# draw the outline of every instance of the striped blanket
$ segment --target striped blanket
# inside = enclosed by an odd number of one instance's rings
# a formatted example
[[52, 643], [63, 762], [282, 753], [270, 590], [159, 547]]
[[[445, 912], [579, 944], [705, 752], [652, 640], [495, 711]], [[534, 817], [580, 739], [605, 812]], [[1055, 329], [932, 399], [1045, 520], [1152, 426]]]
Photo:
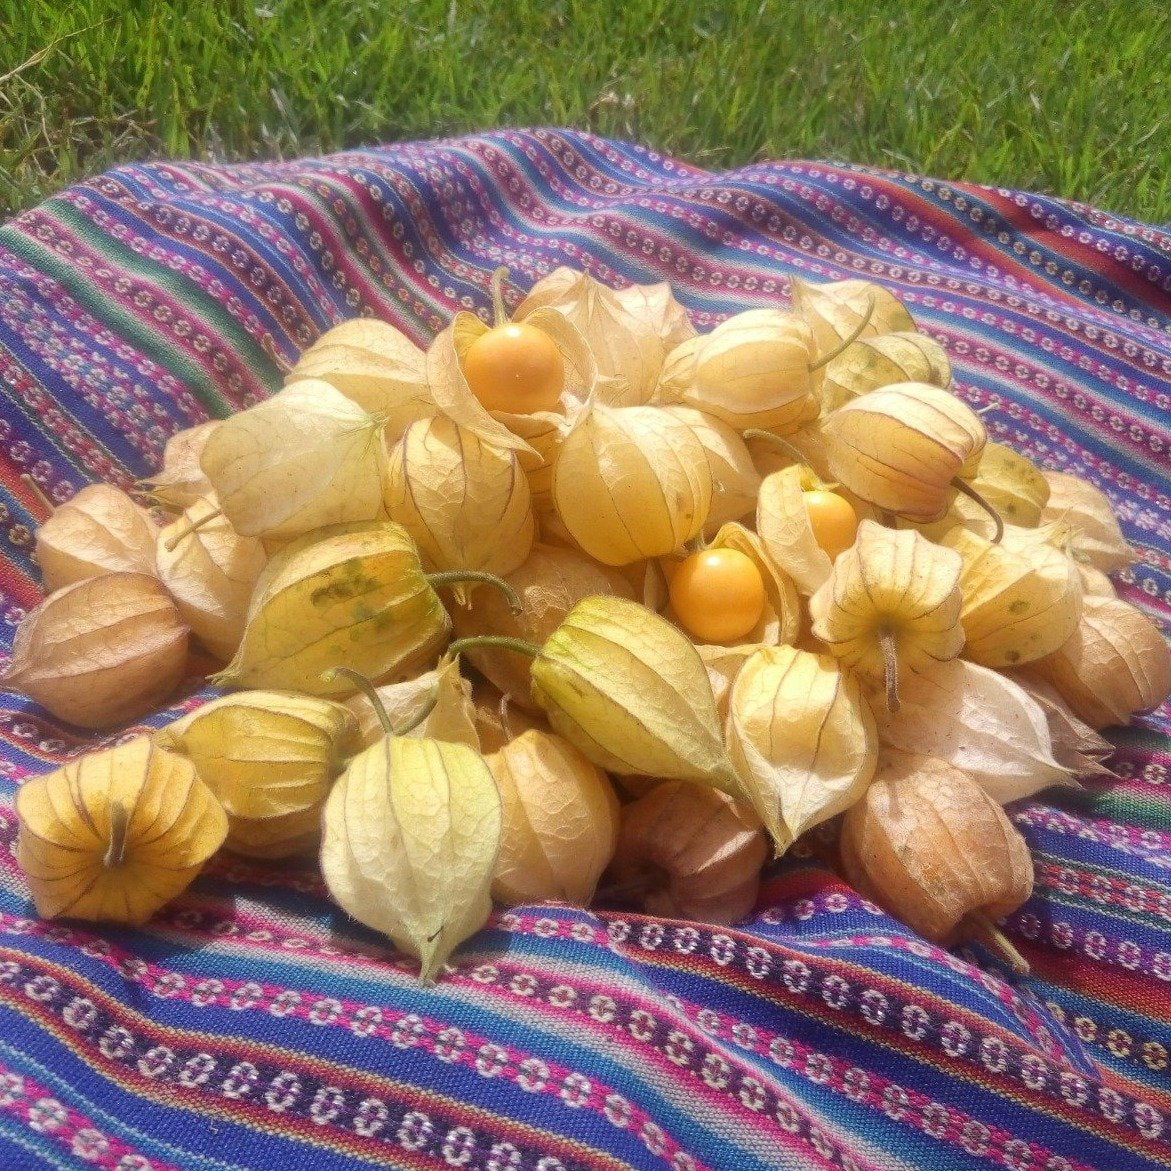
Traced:
[[[218, 857], [191, 890], [140, 931], [36, 919], [9, 847], [0, 858], [0, 1167], [7, 1169], [480, 1168], [493, 1171], [1007, 1168], [1013, 1171], [1112, 1171], [1171, 1166], [1171, 719], [1165, 709], [1116, 734], [1115, 773], [1076, 795], [1043, 795], [1012, 810], [1036, 860], [1036, 894], [1007, 923], [1033, 974], [1017, 979], [978, 947], [953, 953], [923, 943], [834, 876], [811, 841], [771, 869], [753, 918], [733, 929], [548, 905], [502, 912], [455, 954], [455, 971], [433, 988], [418, 988], [409, 965], [330, 904], [315, 868]], [[867, 277], [892, 289], [952, 358], [958, 391], [985, 414], [990, 434], [1046, 466], [1086, 476], [1111, 496], [1140, 560], [1119, 578], [1120, 593], [1166, 625], [1171, 610], [1171, 236], [1158, 229], [1054, 198], [856, 167], [785, 161], [713, 175], [638, 147], [556, 129], [382, 147], [293, 162], [232, 167], [165, 163], [120, 167], [16, 217], [0, 233], [0, 649], [39, 594], [30, 533], [43, 514], [21, 473], [59, 502], [93, 479], [124, 484], [154, 468], [171, 432], [264, 398], [280, 383], [280, 368], [331, 324], [362, 313], [386, 317], [423, 345], [461, 308], [486, 309], [491, 270], [506, 264], [519, 290], [561, 263], [584, 268], [608, 284], [668, 279], [702, 331], [739, 309], [789, 304], [789, 278]], [[90, 744], [31, 705], [0, 696], [0, 836], [12, 847], [16, 786]]]

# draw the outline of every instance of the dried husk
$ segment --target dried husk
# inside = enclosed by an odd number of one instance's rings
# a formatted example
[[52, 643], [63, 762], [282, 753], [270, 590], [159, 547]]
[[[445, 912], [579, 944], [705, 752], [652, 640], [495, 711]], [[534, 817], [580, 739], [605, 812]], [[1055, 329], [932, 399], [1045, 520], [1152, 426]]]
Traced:
[[168, 698], [185, 676], [189, 630], [162, 584], [152, 575], [118, 572], [77, 582], [53, 593], [25, 617], [16, 631], [10, 665], [0, 677], [0, 689], [20, 692], [32, 698], [58, 718], [83, 728], [100, 729], [115, 727], [150, 712]]
[[1009, 672], [1006, 676], [1023, 689], [1041, 708], [1045, 716], [1051, 737], [1053, 759], [1079, 777], [1104, 775], [1111, 775], [1103, 762], [1115, 752], [1115, 746], [1074, 714], [1053, 686], [1040, 678], [1025, 672]]
[[[412, 423], [390, 453], [385, 480], [385, 505], [391, 520], [401, 523], [417, 544], [425, 567], [430, 570], [470, 569], [504, 575], [518, 567], [529, 555], [536, 530], [527, 479], [520, 468], [515, 452], [488, 444], [444, 415]], [[456, 598], [466, 597], [467, 587], [459, 586]]]
[[619, 801], [606, 774], [561, 737], [528, 730], [485, 759], [499, 787], [502, 812], [501, 840], [492, 886], [493, 900], [506, 905], [554, 900], [586, 907], [591, 901], [600, 877], [614, 853], [619, 823]]
[[650, 915], [721, 925], [737, 923], [753, 910], [759, 889], [760, 874], [769, 852], [768, 841], [754, 812], [722, 793], [684, 782], [659, 783], [622, 810], [622, 820], [616, 853], [606, 883], [619, 891], [630, 891], [622, 898]]
[[481, 755], [465, 745], [422, 739], [385, 737], [353, 758], [331, 792], [323, 815], [322, 874], [333, 898], [356, 920], [387, 935], [400, 950], [421, 960], [420, 982], [432, 983], [455, 947], [485, 924], [491, 911], [490, 889], [501, 832], [501, 805], [496, 783]]
[[727, 725], [728, 747], [744, 791], [771, 836], [777, 856], [783, 853], [801, 833], [849, 807], [865, 790], [873, 773], [878, 750], [874, 717], [856, 679], [841, 671], [830, 655], [815, 655], [792, 647], [776, 647], [759, 650], [741, 667], [732, 690]]
[[213, 493], [196, 501], [158, 534], [156, 556], [157, 573], [196, 638], [220, 661], [230, 660], [240, 645], [253, 589], [268, 559], [263, 543], [257, 538], [240, 536], [220, 512]]
[[667, 353], [652, 400], [655, 404], [668, 405], [682, 405], [685, 395], [694, 395], [696, 380], [696, 364], [698, 354], [706, 339], [706, 335], [696, 334], [675, 344]]
[[[984, 447], [977, 474], [968, 482], [1000, 515], [1005, 523], [1033, 529], [1041, 523], [1044, 510], [1050, 496], [1050, 486], [1041, 470], [1029, 460], [1004, 444], [989, 441]], [[983, 513], [984, 521], [988, 521], [987, 513]]]
[[325, 381], [306, 379], [292, 384], [266, 401], [229, 417], [216, 428], [203, 450], [201, 466], [211, 482], [224, 513], [236, 531], [245, 536], [294, 537], [331, 524], [373, 520], [382, 514], [382, 484], [386, 457], [380, 422]]
[[829, 577], [833, 567], [831, 559], [816, 541], [803, 495], [807, 491], [823, 489], [827, 486], [808, 465], [794, 464], [767, 476], [761, 485], [757, 500], [756, 529], [762, 543], [772, 561], [791, 577], [800, 593], [807, 596], [816, 592]]
[[616, 566], [673, 553], [698, 534], [707, 521], [713, 495], [712, 474], [703, 444], [688, 423], [660, 407], [644, 406], [613, 408], [597, 405], [564, 440], [554, 468], [552, 492], [557, 513], [574, 541], [588, 554], [603, 563]]
[[966, 775], [941, 760], [884, 749], [872, 784], [864, 796], [844, 817], [840, 842], [841, 856], [846, 875], [856, 888], [875, 899], [925, 939], [942, 944], [953, 942], [965, 919], [974, 912], [996, 920], [1016, 910], [1033, 892], [1033, 867], [1027, 844], [996, 802]]
[[809, 601], [813, 633], [843, 665], [856, 671], [872, 683], [889, 682], [882, 638], [890, 635], [900, 675], [956, 657], [964, 646], [964, 632], [960, 623], [962, 598], [958, 583], [963, 563], [958, 553], [930, 543], [914, 530], [894, 531], [866, 519], [860, 523], [856, 545], [837, 556], [831, 574]]
[[820, 283], [807, 282], [798, 278], [791, 278], [791, 289], [794, 312], [812, 329], [818, 355], [830, 353], [861, 327], [860, 339], [870, 338], [885, 334], [915, 332], [916, 328], [910, 313], [900, 300], [880, 285], [857, 279]]
[[324, 799], [303, 810], [276, 817], [257, 819], [230, 818], [228, 834], [224, 842], [224, 847], [246, 857], [269, 860], [294, 858], [317, 853], [321, 838], [321, 823], [324, 806]]
[[[459, 637], [488, 634], [519, 638], [540, 644], [554, 632], [572, 608], [584, 598], [612, 594], [633, 599], [633, 590], [613, 571], [607, 572], [580, 552], [544, 545], [535, 545], [526, 561], [504, 577], [520, 597], [521, 611], [515, 614], [503, 594], [495, 590], [476, 590], [466, 607], [453, 607], [451, 613], [456, 633]], [[480, 647], [466, 651], [467, 660], [514, 703], [531, 709], [531, 657], [506, 649]]]
[[1085, 480], [1073, 475], [1045, 470], [1043, 474], [1050, 487], [1049, 498], [1042, 511], [1042, 521], [1063, 523], [1073, 530], [1079, 555], [1103, 572], [1110, 573], [1127, 567], [1135, 562], [1135, 555], [1122, 533], [1109, 498], [1099, 489]]
[[1084, 596], [1111, 597], [1116, 597], [1117, 593], [1112, 581], [1105, 573], [1090, 563], [1074, 559], [1082, 585]]
[[887, 385], [905, 382], [918, 382], [948, 388], [951, 378], [951, 368], [946, 352], [938, 342], [922, 333], [909, 331], [860, 338], [826, 365], [822, 393], [822, 410], [831, 410], [860, 395]]
[[304, 351], [285, 379], [286, 387], [303, 380], [326, 381], [369, 414], [384, 419], [387, 441], [393, 443], [411, 422], [433, 415], [437, 408], [428, 386], [425, 352], [392, 325], [376, 318], [356, 318], [330, 328]]
[[27, 876], [37, 912], [42, 918], [64, 917], [141, 925], [161, 907], [184, 891], [224, 839], [228, 825], [224, 810], [189, 761], [156, 747], [147, 736], [139, 736], [112, 748], [85, 754], [50, 773], [25, 782], [15, 796], [19, 827], [15, 857]]
[[931, 521], [943, 516], [955, 492], [951, 482], [957, 477], [975, 475], [986, 440], [985, 427], [979, 416], [948, 391], [923, 383], [904, 383], [885, 387], [856, 398], [826, 416], [821, 427], [827, 443], [828, 462], [832, 477], [865, 501], [895, 514], [916, 521]]
[[612, 595], [579, 601], [545, 643], [531, 671], [533, 699], [546, 714], [553, 728], [600, 767], [619, 774], [647, 774], [671, 779], [694, 780], [734, 791], [737, 783], [725, 749], [706, 669], [692, 643], [674, 625], [637, 603]]
[[294, 541], [271, 558], [257, 582], [242, 642], [231, 663], [213, 679], [221, 686], [299, 691], [310, 695], [345, 696], [356, 690], [354, 684], [342, 676], [323, 681], [322, 673], [342, 664], [378, 683], [412, 676], [438, 655], [450, 635], [450, 622], [437, 594], [424, 577], [415, 544], [404, 529], [391, 521], [366, 525], [336, 526]]
[[759, 475], [763, 478], [775, 471], [782, 470], [796, 463], [805, 463], [822, 479], [828, 481], [833, 479], [829, 469], [826, 442], [819, 423], [814, 422], [783, 436], [775, 435], [785, 443], [779, 444], [761, 436], [751, 436], [746, 439], [746, 445]]
[[676, 300], [670, 283], [664, 281], [649, 285], [635, 284], [614, 291], [615, 297], [635, 319], [641, 322], [661, 339], [665, 349], [669, 350], [688, 338], [696, 336], [697, 332], [684, 307]]
[[964, 657], [992, 668], [1018, 666], [1048, 655], [1062, 645], [1077, 627], [1082, 607], [1082, 586], [1074, 562], [1052, 549], [1053, 558], [1029, 558], [1015, 551], [1007, 542], [998, 545], [959, 526], [940, 539], [942, 546], [955, 550], [963, 560], [959, 583], [964, 598], [960, 618], [965, 637]]
[[122, 490], [107, 484], [94, 484], [83, 488], [69, 501], [55, 510], [36, 531], [36, 554], [46, 592], [50, 593], [76, 581], [112, 572], [155, 573], [154, 549], [157, 527], [147, 511], [138, 505]]
[[482, 679], [477, 679], [472, 686], [472, 700], [476, 730], [481, 751], [485, 756], [498, 751], [506, 744], [526, 731], [533, 730], [549, 733], [551, 729], [542, 715], [518, 706], [492, 684]]
[[212, 486], [203, 471], [200, 463], [203, 450], [209, 438], [219, 424], [218, 419], [178, 431], [165, 444], [162, 468], [157, 474], [141, 481], [150, 491], [151, 498], [163, 507], [173, 511], [185, 509], [212, 491]]
[[1127, 723], [1132, 714], [1151, 710], [1161, 705], [1171, 691], [1171, 650], [1161, 630], [1142, 612], [1118, 598], [1084, 597], [1082, 615], [1075, 632], [1057, 651], [1032, 665], [1032, 670], [1050, 683], [1078, 717], [1095, 729]]
[[733, 685], [742, 667], [760, 648], [754, 645], [728, 646], [699, 644], [696, 648], [707, 670], [720, 723], [722, 727], [727, 718]]

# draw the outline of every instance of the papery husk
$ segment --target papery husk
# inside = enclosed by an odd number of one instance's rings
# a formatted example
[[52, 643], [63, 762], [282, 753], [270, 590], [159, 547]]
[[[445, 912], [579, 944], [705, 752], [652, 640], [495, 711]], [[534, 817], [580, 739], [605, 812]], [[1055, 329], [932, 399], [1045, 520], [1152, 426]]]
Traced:
[[[471, 569], [504, 576], [528, 558], [536, 532], [527, 479], [521, 470], [515, 452], [488, 444], [443, 415], [411, 424], [390, 453], [385, 480], [385, 505], [390, 518], [403, 526], [416, 542], [427, 570]], [[456, 597], [467, 597], [468, 586], [457, 586]]]
[[[557, 628], [571, 609], [584, 598], [612, 594], [634, 599], [634, 592], [618, 574], [604, 569], [579, 552], [545, 545], [535, 545], [524, 563], [504, 577], [520, 597], [521, 613], [514, 613], [503, 594], [493, 589], [476, 590], [467, 606], [453, 607], [451, 614], [456, 633], [460, 637], [487, 634], [508, 636], [542, 644]], [[465, 652], [469, 662], [513, 702], [529, 709], [535, 705], [531, 695], [531, 659], [526, 655], [504, 649], [480, 647]]]
[[1027, 844], [996, 803], [962, 772], [940, 760], [884, 749], [871, 787], [843, 819], [840, 846], [844, 872], [857, 889], [876, 900], [925, 939], [944, 945], [954, 940], [967, 916], [977, 913], [994, 920], [1009, 914], [1030, 898], [1033, 886], [1033, 866]]
[[819, 423], [813, 422], [782, 436], [776, 433], [776, 438], [785, 440], [783, 444], [772, 442], [763, 436], [751, 436], [746, 439], [746, 445], [759, 475], [763, 478], [772, 473], [799, 463], [807, 464], [822, 480], [829, 481], [833, 478], [829, 470], [826, 442]]
[[1050, 683], [1079, 718], [1095, 729], [1126, 724], [1132, 715], [1159, 707], [1171, 692], [1171, 650], [1161, 630], [1142, 612], [1118, 598], [1085, 597], [1081, 618], [1073, 635], [1054, 653], [1032, 664], [1032, 670]]
[[1064, 523], [1073, 531], [1079, 555], [1104, 572], [1108, 573], [1123, 569], [1134, 563], [1135, 555], [1122, 533], [1109, 498], [1101, 490], [1080, 477], [1044, 469], [1043, 474], [1050, 487], [1049, 498], [1042, 511], [1042, 522]]
[[874, 707], [880, 740], [888, 746], [945, 760], [968, 775], [1001, 805], [1027, 797], [1056, 784], [1073, 785], [1073, 772], [1055, 759], [1049, 726], [1044, 712], [1034, 699], [1004, 674], [960, 658], [916, 672], [905, 672], [900, 681], [901, 707], [894, 714], [878, 703]]
[[677, 343], [667, 352], [651, 402], [662, 405], [682, 405], [686, 396], [694, 396], [696, 381], [696, 370], [697, 356], [706, 339], [706, 335], [696, 334]]
[[690, 426], [704, 448], [712, 478], [713, 490], [707, 521], [703, 530], [704, 536], [711, 537], [726, 522], [739, 520], [751, 512], [755, 504], [761, 481], [744, 442], [734, 428], [711, 415], [685, 406], [668, 406], [661, 408]]
[[820, 411], [820, 372], [813, 371], [814, 338], [808, 326], [793, 314], [764, 309], [747, 311], [730, 317], [705, 336], [695, 350], [693, 379], [679, 391], [682, 403], [708, 413], [738, 429], [767, 428], [784, 435], [817, 418]]
[[964, 647], [964, 632], [960, 624], [962, 598], [958, 583], [963, 562], [958, 553], [930, 543], [914, 530], [894, 531], [866, 519], [860, 523], [856, 545], [837, 556], [831, 574], [809, 601], [813, 633], [843, 665], [856, 671], [874, 684], [886, 681], [887, 665], [880, 639], [884, 631], [892, 636], [899, 673], [914, 671], [956, 657]]
[[1102, 571], [1090, 563], [1079, 561], [1075, 559], [1075, 563], [1083, 587], [1083, 596], [1116, 597], [1117, 592], [1111, 579]]
[[884, 387], [852, 400], [823, 418], [822, 429], [827, 442], [828, 462], [833, 478], [867, 502], [908, 519], [927, 522], [943, 516], [954, 493], [953, 478], [974, 476], [987, 438], [983, 422], [971, 409], [948, 391], [923, 383], [905, 383]]
[[985, 444], [977, 474], [968, 482], [1000, 515], [1005, 523], [1027, 528], [1035, 528], [1041, 523], [1044, 510], [1050, 496], [1050, 486], [1041, 470], [1029, 460], [1006, 445], [995, 442]]
[[614, 853], [619, 823], [619, 801], [606, 774], [561, 737], [528, 730], [485, 759], [497, 783], [501, 798], [502, 818], [501, 842], [492, 885], [492, 899], [505, 906], [554, 900], [586, 907], [592, 900], [598, 881]]
[[147, 736], [137, 736], [117, 746], [79, 756], [57, 770], [25, 782], [16, 793], [16, 810], [20, 824], [15, 857], [26, 874], [38, 915], [140, 925], [149, 919], [160, 907], [183, 892], [224, 839], [228, 825], [224, 810], [189, 761], [157, 748]]
[[772, 473], [762, 482], [757, 501], [756, 528], [761, 541], [771, 560], [791, 577], [800, 593], [807, 596], [815, 593], [829, 577], [833, 567], [832, 560], [816, 541], [803, 495], [807, 491], [825, 489], [826, 485], [807, 464], [793, 464], [781, 471]]
[[253, 819], [229, 816], [229, 828], [223, 847], [245, 857], [269, 860], [294, 858], [318, 853], [321, 837], [321, 822], [325, 801], [325, 797], [308, 807], [282, 816]]
[[887, 385], [905, 382], [918, 382], [948, 388], [951, 378], [950, 362], [943, 347], [931, 337], [915, 331], [907, 331], [860, 338], [826, 365], [822, 393], [822, 410], [829, 411], [860, 395]]
[[426, 354], [392, 324], [372, 318], [356, 318], [330, 328], [302, 353], [296, 364], [285, 377], [286, 387], [302, 380], [326, 381], [369, 414], [384, 419], [387, 442], [393, 444], [411, 422], [436, 414], [437, 406], [428, 388]]
[[354, 758], [336, 783], [324, 808], [321, 869], [331, 895], [349, 915], [369, 927], [387, 935], [400, 950], [420, 960], [420, 982], [431, 983], [456, 947], [486, 923], [491, 910], [490, 888], [501, 834], [501, 803], [495, 780], [481, 756], [466, 745], [422, 739], [385, 737]]
[[162, 467], [159, 472], [140, 481], [150, 492], [151, 498], [164, 508], [174, 511], [185, 509], [213, 490], [200, 464], [203, 450], [209, 438], [219, 424], [219, 419], [211, 421], [178, 431], [168, 439], [164, 450]]
[[941, 545], [958, 552], [963, 561], [959, 583], [964, 598], [960, 618], [965, 636], [964, 657], [992, 668], [1016, 667], [1050, 654], [1064, 643], [1077, 627], [1082, 607], [1082, 588], [1075, 564], [1055, 550], [1049, 558], [1030, 558], [1019, 553], [1007, 542], [996, 544], [958, 526], [940, 539]]
[[653, 396], [673, 328], [667, 317], [678, 318], [667, 304], [662, 313], [645, 311], [651, 301], [662, 302], [661, 293], [647, 294], [615, 291], [583, 272], [560, 267], [536, 283], [513, 312], [513, 320], [538, 325], [537, 313], [544, 309], [558, 312], [579, 332], [595, 359], [597, 375], [602, 379], [598, 400], [615, 407], [647, 404]]
[[424, 577], [415, 544], [400, 524], [386, 523], [335, 526], [296, 540], [272, 557], [257, 581], [242, 642], [232, 662], [213, 679], [221, 686], [292, 690], [320, 696], [343, 696], [353, 693], [356, 685], [342, 676], [323, 681], [322, 673], [342, 664], [378, 683], [415, 675], [444, 648], [450, 632], [450, 622], [437, 594]]
[[697, 331], [685, 309], [675, 298], [670, 282], [664, 281], [652, 284], [634, 284], [614, 291], [615, 298], [638, 320], [642, 322], [660, 338], [667, 351], [691, 337], [697, 336]]
[[622, 809], [622, 822], [616, 851], [606, 886], [629, 893], [616, 896], [651, 915], [721, 925], [737, 923], [752, 911], [758, 894], [761, 870], [769, 854], [768, 840], [753, 811], [724, 794], [683, 782], [654, 783], [645, 794]]
[[861, 326], [860, 338], [864, 339], [886, 334], [916, 332], [915, 324], [905, 305], [886, 289], [872, 282], [855, 279], [818, 283], [791, 278], [793, 310], [813, 331], [818, 356], [832, 352]]
[[1045, 715], [1052, 743], [1051, 750], [1054, 759], [1078, 777], [1113, 775], [1103, 762], [1115, 753], [1115, 746], [1078, 717], [1062, 698], [1055, 688], [1043, 679], [1027, 672], [1007, 672], [1006, 676], [1023, 689], [1040, 707]]
[[16, 632], [11, 661], [0, 679], [0, 690], [18, 691], [34, 699], [57, 718], [81, 727], [99, 729], [115, 727], [150, 712], [169, 697], [185, 675], [189, 630], [162, 584], [153, 575], [119, 572], [81, 580], [53, 593], [23, 619]]
[[263, 403], [229, 417], [217, 427], [204, 448], [200, 464], [211, 482], [224, 513], [236, 531], [245, 536], [294, 537], [331, 524], [370, 521], [382, 515], [382, 485], [386, 456], [380, 422], [325, 381], [306, 379], [292, 384]]
[[696, 649], [705, 666], [712, 689], [719, 720], [722, 726], [727, 718], [733, 684], [744, 664], [755, 654], [759, 647], [754, 645], [726, 646], [697, 644]]
[[551, 729], [543, 715], [519, 706], [487, 680], [477, 679], [472, 685], [472, 702], [476, 729], [481, 751], [485, 756], [498, 751], [507, 743], [529, 730], [551, 733]]
[[849, 807], [869, 785], [877, 754], [877, 737], [873, 715], [856, 679], [842, 671], [829, 655], [815, 655], [788, 646], [758, 650], [741, 668], [732, 691], [727, 722], [728, 748], [744, 791], [769, 832], [777, 855], [783, 854], [801, 833]]
[[[435, 669], [408, 680], [376, 688], [376, 693], [392, 728], [405, 730], [402, 735], [464, 744], [478, 751], [481, 749], [471, 684], [461, 675], [458, 657], [444, 657]], [[360, 692], [344, 701], [344, 706], [357, 717], [360, 746], [364, 749], [375, 743], [385, 732], [375, 708], [365, 693]]]
[[187, 757], [232, 818], [256, 819], [281, 817], [320, 805], [347, 759], [359, 748], [357, 719], [344, 705], [322, 699], [288, 692], [257, 690], [234, 693], [213, 700], [155, 733], [156, 744]]
[[50, 593], [76, 581], [112, 572], [154, 573], [156, 526], [149, 513], [120, 489], [108, 484], [94, 484], [82, 488], [71, 500], [57, 508], [37, 529], [35, 548], [45, 590]]
[[694, 780], [735, 791], [736, 781], [725, 748], [706, 669], [693, 645], [675, 626], [637, 603], [613, 596], [587, 598], [576, 605], [545, 643], [532, 668], [532, 696], [554, 728], [598, 766], [618, 774], [647, 774], [671, 779]]
[[220, 661], [230, 660], [240, 645], [253, 589], [268, 559], [263, 543], [257, 538], [240, 536], [220, 512], [213, 493], [196, 501], [158, 534], [156, 549], [157, 573], [196, 638]]
[[572, 537], [590, 557], [614, 566], [673, 553], [698, 534], [707, 521], [713, 494], [712, 475], [704, 446], [689, 424], [662, 408], [647, 406], [615, 408], [596, 406], [564, 440], [554, 469], [553, 496], [558, 515]]

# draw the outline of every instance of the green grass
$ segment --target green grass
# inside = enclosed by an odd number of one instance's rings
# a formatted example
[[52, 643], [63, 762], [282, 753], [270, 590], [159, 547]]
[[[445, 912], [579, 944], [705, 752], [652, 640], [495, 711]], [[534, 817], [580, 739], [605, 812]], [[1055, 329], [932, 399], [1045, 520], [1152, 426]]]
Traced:
[[119, 161], [163, 155], [227, 160], [291, 156], [346, 146], [500, 126], [559, 123], [637, 139], [716, 170], [766, 156], [846, 160], [1047, 191], [1158, 222], [1171, 221], [1171, 109], [1165, 72], [1171, 20], [1166, 0], [1074, 2], [1059, 7], [1028, 0], [854, 0], [771, 3], [754, 0], [405, 0], [70, 0], [0, 0], [0, 215], [30, 204], [62, 186]]

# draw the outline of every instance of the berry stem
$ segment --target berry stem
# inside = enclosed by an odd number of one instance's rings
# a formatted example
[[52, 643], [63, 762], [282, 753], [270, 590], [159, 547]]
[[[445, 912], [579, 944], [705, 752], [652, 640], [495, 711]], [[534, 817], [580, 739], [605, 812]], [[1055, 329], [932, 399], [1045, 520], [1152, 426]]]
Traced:
[[954, 488], [971, 499], [983, 509], [992, 518], [995, 528], [992, 543], [999, 544], [1003, 536], [1003, 521], [998, 511], [976, 490], [969, 484], [956, 476], [950, 483]]
[[500, 635], [479, 635], [456, 640], [450, 644], [447, 650], [448, 655], [457, 655], [469, 649], [492, 648], [508, 650], [535, 658], [540, 656], [541, 648], [532, 643], [522, 639]]
[[491, 291], [493, 310], [494, 326], [499, 327], [508, 323], [508, 314], [504, 304], [502, 287], [504, 281], [509, 275], [509, 269], [505, 266], [500, 266], [493, 273], [491, 279]]
[[112, 869], [122, 864], [125, 851], [129, 818], [128, 812], [123, 802], [115, 799], [111, 804], [109, 812], [110, 828], [110, 837], [106, 853], [103, 858], [103, 866], [107, 869]]
[[884, 681], [888, 711], [893, 713], [897, 712], [901, 706], [898, 688], [898, 668], [895, 636], [889, 628], [883, 628], [878, 635], [884, 662]]
[[1002, 957], [1017, 974], [1026, 975], [1031, 971], [1029, 963], [996, 924], [982, 911], [972, 911], [965, 920], [975, 935]]
[[834, 348], [809, 367], [811, 373], [821, 368], [839, 356], [859, 338], [868, 325], [875, 309], [876, 301], [874, 294], [871, 294], [868, 299], [867, 309], [860, 322], [851, 333]]
[[795, 463], [806, 464], [807, 460], [805, 456], [798, 448], [788, 441], [772, 432], [761, 428], [749, 428], [742, 432], [742, 437], [746, 442], [751, 439], [761, 440], [784, 454], [788, 455]]
[[50, 516], [55, 512], [57, 507], [50, 499], [31, 474], [23, 473], [18, 477], [32, 492], [37, 501], [46, 509]]
[[519, 616], [524, 610], [519, 596], [516, 591], [507, 581], [496, 575], [484, 571], [468, 570], [453, 570], [428, 574], [424, 576], [433, 589], [437, 590], [446, 586], [467, 582], [476, 582], [490, 584], [503, 593], [513, 613]]
[[408, 723], [398, 729], [394, 727], [374, 685], [368, 677], [352, 669], [343, 666], [331, 668], [321, 674], [323, 682], [332, 683], [340, 676], [353, 682], [369, 701], [386, 736], [403, 736], [426, 719], [438, 702], [438, 688], [433, 688], [429, 700], [418, 715]]
[[185, 539], [200, 528], [223, 515], [222, 509], [216, 508], [197, 520], [190, 522], [173, 535], [164, 543], [164, 547], [167, 552], [172, 552]]

